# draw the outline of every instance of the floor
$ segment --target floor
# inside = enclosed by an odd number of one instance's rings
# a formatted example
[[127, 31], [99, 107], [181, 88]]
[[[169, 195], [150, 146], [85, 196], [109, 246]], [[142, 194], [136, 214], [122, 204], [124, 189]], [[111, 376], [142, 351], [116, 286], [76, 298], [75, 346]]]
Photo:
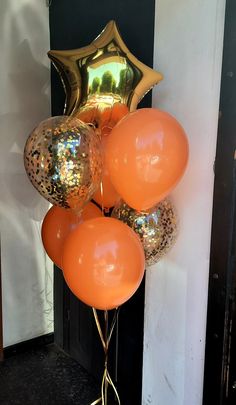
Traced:
[[99, 397], [100, 386], [80, 365], [57, 348], [54, 343], [37, 349], [32, 349], [29, 351], [9, 357], [0, 366], [0, 404], [3, 405], [50, 405], [68, 405], [88, 405]]

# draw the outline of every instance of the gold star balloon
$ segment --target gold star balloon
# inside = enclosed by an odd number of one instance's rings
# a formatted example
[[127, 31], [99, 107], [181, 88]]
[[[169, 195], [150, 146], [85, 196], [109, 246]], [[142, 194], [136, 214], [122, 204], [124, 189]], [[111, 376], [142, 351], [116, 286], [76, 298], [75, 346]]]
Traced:
[[122, 39], [115, 22], [110, 21], [100, 35], [89, 45], [82, 48], [71, 50], [53, 50], [48, 52], [48, 56], [59, 73], [63, 84], [66, 95], [64, 114], [69, 115], [75, 115], [84, 121], [94, 124], [97, 127], [108, 132], [121, 117], [129, 111], [135, 110], [139, 102], [150, 89], [162, 79], [162, 75], [147, 66], [141, 62], [130, 52]]

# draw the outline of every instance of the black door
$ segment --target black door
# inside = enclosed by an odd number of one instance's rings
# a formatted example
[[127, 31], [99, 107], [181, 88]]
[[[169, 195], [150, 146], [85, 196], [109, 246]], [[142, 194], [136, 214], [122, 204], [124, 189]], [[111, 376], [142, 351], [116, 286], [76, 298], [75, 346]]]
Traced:
[[225, 28], [220, 105], [217, 148], [215, 167], [215, 176], [214, 199], [212, 230], [211, 257], [209, 286], [205, 370], [204, 393], [203, 405], [236, 405], [236, 259], [236, 151], [236, 19], [236, 0], [226, 0]]
[[[116, 21], [126, 44], [133, 54], [148, 66], [152, 67], [153, 57], [154, 23], [155, 9], [155, 0], [118, 0], [114, 1], [106, 0], [52, 0], [50, 8], [50, 27], [51, 49], [70, 49], [77, 48], [87, 45], [96, 37], [112, 18]], [[82, 303], [72, 295], [64, 282], [60, 270], [56, 269], [54, 278], [55, 312], [55, 339], [58, 344], [90, 372], [101, 379], [103, 363], [103, 354], [97, 331], [95, 326], [91, 309]], [[114, 378], [117, 378], [118, 389], [123, 405], [141, 405], [142, 376], [143, 336], [144, 314], [144, 281], [139, 290], [128, 303], [122, 306], [119, 317], [119, 327], [115, 332], [111, 357], [111, 367]], [[63, 112], [64, 98], [64, 93], [57, 73], [52, 68], [52, 115], [59, 115]], [[151, 107], [151, 94], [147, 94], [141, 106]]]

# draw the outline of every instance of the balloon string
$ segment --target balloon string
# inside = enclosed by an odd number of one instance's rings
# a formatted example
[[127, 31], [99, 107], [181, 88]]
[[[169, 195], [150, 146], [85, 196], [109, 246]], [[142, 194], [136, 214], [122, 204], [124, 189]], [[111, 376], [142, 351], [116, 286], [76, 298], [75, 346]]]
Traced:
[[103, 184], [101, 180], [100, 185], [101, 200], [101, 203], [102, 215], [104, 215], [104, 195]]
[[109, 331], [109, 326], [108, 311], [104, 311], [104, 320], [105, 324], [104, 333], [103, 333], [97, 312], [98, 311], [93, 307], [93, 312], [95, 321], [99, 335], [101, 340], [105, 355], [105, 359], [104, 370], [101, 387], [101, 397], [94, 401], [89, 405], [95, 405], [100, 403], [103, 405], [107, 405], [107, 396], [109, 384], [114, 392], [116, 398], [119, 405], [121, 404], [118, 392], [112, 380], [108, 370], [108, 351], [110, 342], [117, 320], [119, 312], [119, 308], [116, 308], [113, 317]]

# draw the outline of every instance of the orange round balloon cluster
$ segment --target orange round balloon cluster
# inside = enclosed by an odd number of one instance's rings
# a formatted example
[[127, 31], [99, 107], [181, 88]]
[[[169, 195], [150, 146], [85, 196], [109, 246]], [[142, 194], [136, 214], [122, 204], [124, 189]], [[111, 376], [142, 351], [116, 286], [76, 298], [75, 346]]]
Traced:
[[[112, 208], [121, 197], [133, 213], [138, 222], [134, 228], [140, 232], [135, 233], [131, 227], [121, 222], [122, 218], [116, 219], [103, 217], [101, 210], [95, 205], [89, 202], [84, 208], [80, 215], [73, 211], [54, 206], [49, 211], [45, 217], [42, 227], [42, 238], [45, 249], [50, 257], [58, 267], [62, 269], [66, 282], [73, 293], [85, 303], [99, 309], [105, 310], [114, 308], [125, 302], [134, 294], [142, 279], [144, 272], [145, 258], [144, 254], [145, 240], [142, 239], [140, 231], [140, 221], [149, 212], [169, 194], [182, 177], [188, 161], [188, 142], [184, 131], [180, 124], [168, 113], [155, 109], [143, 109], [127, 114], [127, 107], [117, 105], [114, 109], [106, 109], [100, 113], [100, 121], [101, 149], [104, 156], [101, 186], [92, 198], [103, 208]], [[157, 243], [151, 225], [145, 223], [145, 232], [152, 235], [152, 243]], [[171, 210], [167, 209], [165, 215], [165, 223], [171, 223]], [[145, 264], [150, 264], [147, 258]]]
[[86, 221], [69, 234], [64, 244], [62, 261], [63, 273], [66, 281], [70, 289], [80, 300], [93, 307], [104, 310], [112, 309], [119, 306], [128, 300], [132, 296], [139, 286], [143, 278], [145, 265], [145, 258], [143, 248], [140, 240], [133, 230], [123, 223], [114, 218], [97, 218]]
[[178, 121], [169, 114], [160, 110], [149, 108], [151, 109], [141, 109], [127, 115], [114, 127], [109, 136], [106, 148], [106, 163], [109, 171], [111, 182], [118, 193], [129, 206], [137, 210], [147, 210], [165, 198], [177, 184], [181, 178], [185, 170], [188, 159], [188, 142], [184, 131]]

